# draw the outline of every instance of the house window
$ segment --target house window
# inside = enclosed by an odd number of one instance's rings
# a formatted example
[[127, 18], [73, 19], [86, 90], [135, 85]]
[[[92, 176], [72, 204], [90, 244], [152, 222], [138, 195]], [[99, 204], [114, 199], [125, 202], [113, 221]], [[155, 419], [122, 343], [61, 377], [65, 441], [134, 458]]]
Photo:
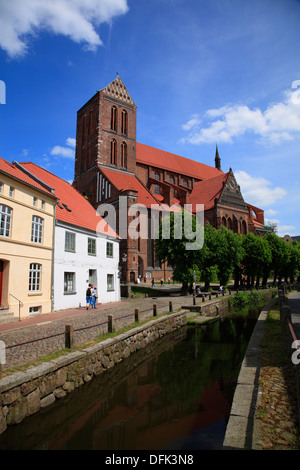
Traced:
[[107, 291], [114, 291], [114, 275], [112, 274], [107, 274]]
[[113, 257], [113, 243], [109, 242], [107, 242], [106, 251], [106, 256], [109, 257]]
[[37, 197], [33, 197], [33, 206], [36, 207], [37, 207], [37, 201], [38, 201]]
[[66, 230], [65, 235], [65, 251], [71, 252], [75, 252], [75, 236], [76, 234], [72, 232], [67, 232]]
[[121, 145], [121, 167], [123, 168], [127, 168], [127, 146], [125, 142], [124, 141]]
[[111, 130], [116, 131], [117, 131], [117, 109], [114, 105], [111, 109]]
[[175, 180], [173, 176], [171, 175], [170, 174], [169, 181], [172, 185], [173, 184], [175, 183]]
[[159, 180], [160, 180], [160, 174], [157, 172], [155, 172], [154, 175], [154, 179]]
[[41, 265], [36, 263], [31, 263], [30, 265], [29, 278], [29, 291], [33, 292], [40, 291], [41, 279]]
[[88, 238], [88, 255], [92, 255], [96, 256], [96, 239], [92, 238]]
[[14, 197], [15, 189], [14, 187], [10, 186], [9, 191], [9, 197], [13, 198]]
[[117, 157], [117, 143], [115, 139], [114, 138], [111, 142], [111, 163], [112, 165], [116, 165]]
[[124, 109], [122, 112], [121, 119], [121, 133], [127, 135], [127, 121], [128, 123], [127, 117], [127, 113]]
[[188, 181], [187, 180], [183, 180], [182, 184], [184, 187], [188, 187]]
[[29, 307], [29, 315], [39, 315], [41, 312], [41, 306], [32, 306], [34, 307]]
[[0, 205], [0, 235], [6, 237], [10, 237], [11, 227], [12, 213], [12, 209], [9, 207], [5, 205]]
[[44, 210], [45, 210], [45, 202], [43, 199], [41, 202], [41, 209]]
[[3, 190], [4, 186], [2, 182], [0, 182], [0, 194], [4, 193], [3, 192]]
[[75, 273], [73, 272], [65, 272], [64, 275], [64, 293], [75, 293]]
[[32, 225], [31, 238], [31, 242], [40, 244], [42, 243], [43, 229], [43, 219], [37, 216], [33, 216], [32, 219]]

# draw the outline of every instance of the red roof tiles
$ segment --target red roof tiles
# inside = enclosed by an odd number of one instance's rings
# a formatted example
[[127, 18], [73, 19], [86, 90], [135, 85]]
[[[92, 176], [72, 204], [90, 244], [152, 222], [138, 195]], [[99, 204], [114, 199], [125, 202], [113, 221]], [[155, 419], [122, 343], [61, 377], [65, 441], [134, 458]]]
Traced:
[[116, 234], [103, 220], [85, 197], [80, 194], [76, 189], [67, 182], [35, 164], [30, 162], [22, 163], [21, 164], [24, 168], [53, 188], [54, 188], [56, 197], [58, 198], [58, 202], [56, 210], [56, 219], [63, 222], [79, 227], [104, 234], [108, 236], [119, 238]]
[[228, 178], [230, 172], [220, 174], [212, 178], [202, 181], [196, 182], [192, 191], [188, 199], [188, 203], [193, 204], [193, 210], [195, 210], [195, 204], [204, 204], [204, 209], [207, 210], [213, 207], [216, 196], [219, 198], [223, 189], [224, 185]]
[[203, 180], [220, 175], [220, 171], [217, 169], [208, 165], [191, 160], [185, 157], [180, 156], [140, 143], [136, 143], [136, 159], [137, 163], [142, 163], [150, 166], [164, 169], [169, 171], [196, 178], [196, 179]]
[[102, 172], [113, 185], [117, 189], [121, 192], [130, 190], [137, 192], [137, 203], [142, 204], [147, 207], [151, 207], [152, 204], [158, 204], [158, 202], [142, 183], [139, 181], [135, 175], [129, 174], [122, 172], [101, 168]]

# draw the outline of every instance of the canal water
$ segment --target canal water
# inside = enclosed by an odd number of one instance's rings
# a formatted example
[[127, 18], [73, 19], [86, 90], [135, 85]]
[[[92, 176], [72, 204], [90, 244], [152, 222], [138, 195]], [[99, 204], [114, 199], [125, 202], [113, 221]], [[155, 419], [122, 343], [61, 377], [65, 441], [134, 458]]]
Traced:
[[236, 314], [224, 318], [207, 325], [189, 325], [151, 344], [131, 356], [108, 371], [82, 386], [64, 399], [59, 400], [50, 408], [28, 418], [18, 425], [9, 427], [0, 437], [0, 450], [138, 450], [221, 450], [239, 370], [260, 309], [242, 315]]

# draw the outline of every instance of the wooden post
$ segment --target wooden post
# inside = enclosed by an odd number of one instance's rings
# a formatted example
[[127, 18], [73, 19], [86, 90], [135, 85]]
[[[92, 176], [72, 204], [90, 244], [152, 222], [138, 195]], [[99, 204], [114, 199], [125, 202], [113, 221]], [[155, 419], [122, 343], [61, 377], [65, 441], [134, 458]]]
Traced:
[[155, 303], [153, 306], [153, 316], [156, 317], [157, 315], [157, 306]]
[[108, 333], [113, 333], [114, 329], [114, 322], [113, 315], [109, 314], [111, 315], [108, 315]]
[[136, 308], [138, 309], [135, 309], [135, 322], [139, 322], [140, 320], [140, 309]]
[[173, 310], [172, 301], [169, 301], [169, 312], [173, 312]]
[[74, 329], [73, 325], [69, 324], [68, 324], [66, 325], [65, 326], [65, 347], [69, 349], [72, 348], [73, 342]]

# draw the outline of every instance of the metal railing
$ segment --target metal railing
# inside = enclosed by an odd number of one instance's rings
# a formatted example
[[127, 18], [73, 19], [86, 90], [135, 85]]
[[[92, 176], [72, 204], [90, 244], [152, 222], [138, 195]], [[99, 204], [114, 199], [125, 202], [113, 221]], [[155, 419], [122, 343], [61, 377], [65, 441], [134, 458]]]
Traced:
[[19, 305], [19, 322], [21, 319], [21, 308], [23, 307], [23, 303], [17, 298], [13, 295], [9, 293], [9, 296], [13, 297], [16, 301], [17, 299], [17, 301]]

